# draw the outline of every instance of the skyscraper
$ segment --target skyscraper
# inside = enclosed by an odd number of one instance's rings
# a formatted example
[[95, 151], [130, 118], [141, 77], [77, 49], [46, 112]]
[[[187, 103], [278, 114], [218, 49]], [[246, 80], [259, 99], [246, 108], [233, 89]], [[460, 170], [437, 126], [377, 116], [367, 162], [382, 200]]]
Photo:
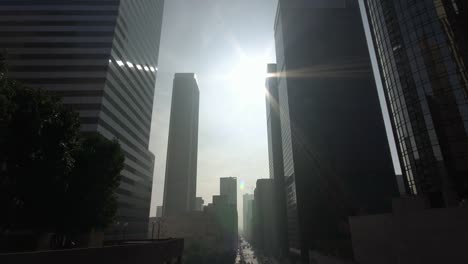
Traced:
[[191, 73], [176, 73], [174, 77], [169, 132], [165, 184], [164, 192], [163, 213], [164, 216], [173, 216], [189, 212], [195, 209], [197, 171], [198, 133], [199, 103], [199, 90], [195, 74]]
[[224, 177], [220, 178], [220, 195], [223, 195], [227, 197], [228, 201], [229, 204], [234, 205], [235, 205], [237, 209], [237, 178], [233, 177]]
[[409, 193], [415, 195], [421, 194], [427, 197], [433, 207], [456, 205], [462, 200], [468, 198], [468, 73], [468, 38], [466, 32], [468, 25], [467, 2], [458, 0], [413, 1], [365, 1], [367, 13], [386, 97], [393, 124], [393, 128], [397, 141], [398, 150]]
[[280, 246], [278, 236], [278, 215], [276, 211], [277, 205], [271, 200], [274, 200], [275, 184], [273, 179], [259, 179], [256, 183], [256, 188], [254, 192], [254, 197], [255, 209], [254, 213], [256, 223], [254, 227], [256, 230], [253, 232], [257, 235], [254, 238], [254, 245], [256, 249], [267, 256], [278, 256], [280, 253]]
[[252, 223], [252, 205], [254, 197], [252, 194], [244, 194], [243, 197], [243, 234], [246, 239], [249, 240], [251, 239]]
[[146, 236], [146, 232], [150, 206], [153, 172], [154, 156], [148, 149], [151, 124], [164, 1], [160, 0], [123, 1], [115, 0], [98, 0], [92, 1], [19, 0], [15, 1], [0, 1], [0, 50], [5, 50], [11, 78], [20, 80], [28, 86], [47, 89], [61, 95], [63, 103], [70, 105], [80, 114], [81, 130], [85, 132], [98, 132], [109, 139], [118, 139], [125, 155], [125, 166], [121, 174], [121, 184], [116, 192], [118, 203], [117, 222], [125, 224], [128, 237], [139, 237]]
[[267, 69], [266, 90], [267, 88], [266, 98], [267, 120], [268, 139], [269, 159], [269, 165], [270, 179], [273, 179], [275, 185], [274, 196], [275, 211], [277, 214], [277, 231], [278, 237], [276, 238], [279, 242], [279, 248], [282, 254], [287, 255], [287, 236], [286, 213], [286, 200], [284, 184], [284, 173], [283, 156], [281, 130], [281, 125], [279, 103], [278, 80], [276, 64], [268, 64]]
[[196, 197], [195, 203], [195, 207], [194, 210], [197, 211], [203, 211], [204, 201], [202, 197]]
[[351, 255], [349, 231], [347, 227], [347, 216], [361, 212], [375, 213], [390, 209], [391, 199], [397, 194], [396, 181], [375, 82], [372, 75], [371, 64], [359, 8], [358, 1], [350, 0], [280, 0], [275, 25], [276, 52], [278, 75], [279, 104], [287, 212], [288, 240], [290, 254], [308, 262], [309, 250], [346, 257]]

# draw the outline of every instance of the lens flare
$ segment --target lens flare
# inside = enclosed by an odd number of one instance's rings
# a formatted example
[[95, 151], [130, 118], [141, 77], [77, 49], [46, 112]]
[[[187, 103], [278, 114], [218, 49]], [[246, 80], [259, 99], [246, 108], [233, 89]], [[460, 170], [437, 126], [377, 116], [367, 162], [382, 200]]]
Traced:
[[245, 182], [242, 178], [240, 181], [239, 187], [240, 185], [240, 190], [244, 190], [245, 188]]

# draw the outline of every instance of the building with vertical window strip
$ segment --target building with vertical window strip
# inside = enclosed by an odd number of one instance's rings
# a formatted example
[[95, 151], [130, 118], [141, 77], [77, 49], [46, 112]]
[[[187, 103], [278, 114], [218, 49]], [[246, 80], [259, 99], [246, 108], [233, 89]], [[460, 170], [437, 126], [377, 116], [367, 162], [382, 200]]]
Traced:
[[383, 0], [379, 1], [366, 0], [366, 9], [386, 97], [391, 115], [400, 158], [406, 180], [408, 193], [414, 195], [423, 195], [428, 198], [432, 207], [453, 206], [468, 198], [468, 51], [468, 46], [466, 30], [468, 26], [467, 2], [459, 0], [409, 1]]
[[124, 231], [127, 237], [145, 237], [150, 206], [154, 160], [154, 155], [148, 150], [161, 30], [164, 0], [118, 0], [68, 1], [46, 0], [37, 1], [29, 0], [0, 1], [0, 50], [6, 51], [10, 77], [21, 81], [29, 86], [50, 90], [61, 96], [64, 103], [69, 105], [80, 114], [82, 131], [96, 131], [110, 139], [118, 138], [125, 155], [125, 166], [122, 172], [121, 184], [116, 193], [119, 205], [116, 224], [109, 230], [109, 236], [114, 232], [120, 234]]
[[290, 254], [305, 262], [309, 261], [309, 252], [319, 252], [323, 254], [351, 258], [351, 240], [347, 226], [348, 216], [361, 213], [373, 213], [390, 211], [392, 198], [398, 195], [395, 174], [390, 154], [389, 146], [372, 69], [358, 2], [353, 0], [280, 0], [275, 23], [275, 31], [279, 104], [286, 199], [288, 243]]

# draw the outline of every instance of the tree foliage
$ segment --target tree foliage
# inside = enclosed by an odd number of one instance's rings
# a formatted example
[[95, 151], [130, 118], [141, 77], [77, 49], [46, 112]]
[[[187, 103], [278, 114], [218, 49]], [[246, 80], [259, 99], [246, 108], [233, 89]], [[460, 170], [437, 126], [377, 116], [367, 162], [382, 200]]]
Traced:
[[25, 87], [16, 82], [9, 81], [1, 88], [2, 100], [6, 105], [2, 110], [2, 141], [1, 149], [3, 162], [2, 175], [2, 184], [6, 191], [5, 201], [9, 210], [6, 224], [11, 227], [27, 227], [35, 229], [53, 229], [61, 220], [61, 214], [66, 206], [61, 198], [66, 194], [68, 183], [75, 161], [73, 154], [79, 146], [79, 118], [77, 114], [61, 104], [58, 98], [41, 89], [34, 89]]
[[79, 134], [80, 123], [78, 114], [60, 102], [59, 98], [46, 90], [30, 88], [9, 79], [3, 58], [0, 56], [0, 205], [2, 212], [0, 219], [0, 229], [27, 229], [42, 232], [54, 232], [65, 233], [87, 231], [106, 227], [112, 220], [116, 212], [117, 202], [114, 193], [119, 184], [119, 174], [123, 167], [124, 157], [117, 141], [108, 140], [98, 133]]
[[76, 167], [72, 174], [68, 196], [71, 211], [68, 215], [70, 219], [66, 222], [71, 224], [69, 228], [77, 232], [81, 232], [88, 231], [92, 229], [104, 229], [108, 224], [112, 223], [117, 209], [117, 201], [114, 193], [120, 182], [120, 173], [124, 165], [124, 156], [117, 140], [110, 141], [98, 133], [85, 133], [83, 137], [81, 148], [77, 151], [76, 158]]

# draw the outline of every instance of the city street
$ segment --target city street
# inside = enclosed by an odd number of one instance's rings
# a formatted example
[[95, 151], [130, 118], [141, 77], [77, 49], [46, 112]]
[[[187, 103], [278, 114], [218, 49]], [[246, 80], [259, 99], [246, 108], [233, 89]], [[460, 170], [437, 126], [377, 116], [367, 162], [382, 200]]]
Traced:
[[249, 243], [243, 239], [242, 238], [239, 242], [239, 248], [238, 255], [236, 259], [236, 264], [259, 264], [253, 251]]

